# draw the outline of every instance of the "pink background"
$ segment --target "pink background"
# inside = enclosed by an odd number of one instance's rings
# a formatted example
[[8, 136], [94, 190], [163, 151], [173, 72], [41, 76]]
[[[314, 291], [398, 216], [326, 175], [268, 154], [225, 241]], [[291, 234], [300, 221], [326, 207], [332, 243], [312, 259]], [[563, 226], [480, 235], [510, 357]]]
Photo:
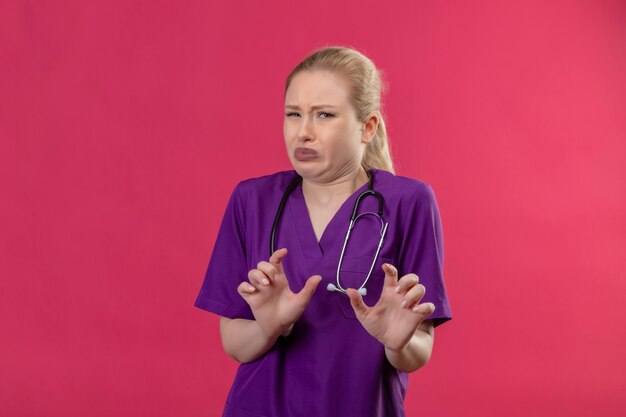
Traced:
[[626, 408], [626, 316], [623, 312], [626, 276], [626, 4], [622, 1], [516, 1], [314, 2], [104, 1], [2, 1], [0, 10], [0, 416], [219, 416], [237, 364], [222, 352], [216, 317], [193, 306], [229, 194], [239, 180], [290, 168], [282, 137], [284, 79], [292, 67], [315, 48], [331, 44], [351, 45], [367, 54], [384, 72], [390, 88], [384, 110], [399, 174], [426, 180], [435, 190], [443, 221], [445, 248], [445, 277], [455, 319], [437, 329], [434, 356], [426, 367], [411, 375], [406, 403], [408, 416], [621, 416]]

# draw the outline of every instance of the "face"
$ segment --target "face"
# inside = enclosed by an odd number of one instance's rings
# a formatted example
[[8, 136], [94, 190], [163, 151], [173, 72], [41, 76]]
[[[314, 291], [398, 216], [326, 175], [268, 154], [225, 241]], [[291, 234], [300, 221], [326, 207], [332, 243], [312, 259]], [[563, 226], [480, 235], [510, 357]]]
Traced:
[[373, 136], [372, 128], [367, 128], [366, 124], [358, 121], [355, 111], [349, 101], [349, 83], [337, 74], [327, 71], [304, 71], [295, 76], [286, 92], [285, 99], [284, 137], [289, 158], [296, 171], [305, 178], [320, 181], [330, 181], [359, 169], [365, 146]]

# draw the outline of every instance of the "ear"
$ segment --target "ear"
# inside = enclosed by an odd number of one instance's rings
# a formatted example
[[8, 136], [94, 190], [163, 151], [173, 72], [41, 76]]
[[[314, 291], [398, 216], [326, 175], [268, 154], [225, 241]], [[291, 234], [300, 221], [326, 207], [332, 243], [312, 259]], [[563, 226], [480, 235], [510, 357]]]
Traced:
[[361, 143], [367, 144], [374, 139], [376, 132], [378, 127], [379, 121], [378, 115], [375, 113], [371, 113], [366, 120], [362, 128]]

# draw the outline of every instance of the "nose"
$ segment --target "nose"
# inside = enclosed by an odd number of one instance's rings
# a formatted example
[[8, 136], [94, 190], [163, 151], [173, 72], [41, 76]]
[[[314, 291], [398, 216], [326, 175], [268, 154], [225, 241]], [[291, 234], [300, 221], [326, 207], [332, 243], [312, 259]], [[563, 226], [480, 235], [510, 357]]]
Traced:
[[297, 135], [299, 141], [304, 142], [314, 140], [315, 136], [313, 126], [313, 122], [309, 121], [307, 117], [302, 117], [301, 122], [298, 128]]

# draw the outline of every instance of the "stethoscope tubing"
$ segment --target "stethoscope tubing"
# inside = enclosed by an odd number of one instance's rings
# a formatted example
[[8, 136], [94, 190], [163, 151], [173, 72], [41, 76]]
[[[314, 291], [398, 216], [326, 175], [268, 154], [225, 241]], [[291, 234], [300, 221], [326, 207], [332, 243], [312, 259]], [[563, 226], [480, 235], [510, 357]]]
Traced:
[[[345, 237], [337, 269], [336, 278], [336, 287], [332, 284], [328, 284], [327, 289], [330, 291], [338, 291], [347, 294], [346, 289], [340, 284], [340, 271], [345, 250], [352, 229], [358, 218], [364, 215], [369, 214], [376, 215], [376, 213], [370, 212], [364, 212], [351, 222]], [[386, 232], [388, 227], [388, 223], [383, 222], [382, 217], [378, 216], [377, 217], [381, 222], [381, 235], [373, 261], [370, 267], [366, 278], [362, 284], [357, 290], [361, 295], [365, 296], [367, 292], [365, 287], [370, 277], [381, 249]]]
[[[379, 241], [374, 259], [371, 265], [366, 278], [363, 283], [358, 289], [359, 293], [364, 296], [367, 292], [365, 286], [370, 277], [381, 249], [388, 226], [388, 222], [384, 222], [382, 218], [384, 199], [382, 195], [373, 189], [373, 176], [370, 170], [368, 170], [369, 184], [368, 190], [361, 193], [356, 200], [351, 214], [350, 223], [344, 241], [337, 269], [336, 280], [336, 285], [329, 283], [326, 288], [330, 291], [336, 291], [347, 294], [346, 289], [340, 284], [340, 271], [345, 251], [349, 237], [357, 219], [362, 216], [368, 214], [376, 215], [381, 222], [381, 237]], [[296, 173], [296, 177], [292, 180], [283, 194], [275, 216], [270, 235], [270, 258], [275, 250], [275, 241], [277, 229], [287, 200], [289, 196], [302, 180], [300, 175]], [[370, 212], [365, 212], [357, 215], [358, 209], [362, 199], [370, 195], [378, 199], [378, 213]]]

